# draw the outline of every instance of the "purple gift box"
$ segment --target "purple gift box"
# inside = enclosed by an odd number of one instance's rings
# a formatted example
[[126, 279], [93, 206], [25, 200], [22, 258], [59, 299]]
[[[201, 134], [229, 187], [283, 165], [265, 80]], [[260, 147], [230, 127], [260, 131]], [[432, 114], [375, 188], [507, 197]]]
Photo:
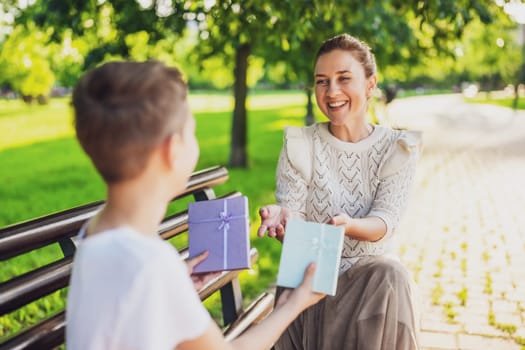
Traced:
[[194, 268], [194, 273], [229, 270], [245, 269], [250, 267], [249, 248], [249, 232], [248, 199], [244, 196], [231, 198], [200, 201], [189, 203], [188, 211], [189, 221], [189, 256], [193, 257], [208, 249], [209, 254], [207, 259]]

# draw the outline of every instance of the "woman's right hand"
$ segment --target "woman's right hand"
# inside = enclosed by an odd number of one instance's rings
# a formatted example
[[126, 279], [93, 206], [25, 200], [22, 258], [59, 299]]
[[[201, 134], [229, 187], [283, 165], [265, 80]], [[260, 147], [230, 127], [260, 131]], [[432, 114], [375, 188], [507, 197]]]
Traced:
[[268, 205], [263, 207], [259, 210], [259, 214], [261, 219], [261, 224], [258, 230], [258, 236], [263, 237], [268, 230], [268, 236], [276, 238], [280, 241], [283, 241], [286, 224], [287, 220], [291, 217], [291, 212], [288, 208], [282, 207], [278, 205]]
[[285, 289], [280, 295], [276, 303], [276, 307], [281, 306], [288, 302], [292, 302], [298, 306], [301, 311], [318, 302], [323, 299], [326, 295], [312, 291], [312, 285], [316, 267], [315, 263], [311, 263], [305, 270], [304, 278], [301, 284], [297, 288], [293, 289]]

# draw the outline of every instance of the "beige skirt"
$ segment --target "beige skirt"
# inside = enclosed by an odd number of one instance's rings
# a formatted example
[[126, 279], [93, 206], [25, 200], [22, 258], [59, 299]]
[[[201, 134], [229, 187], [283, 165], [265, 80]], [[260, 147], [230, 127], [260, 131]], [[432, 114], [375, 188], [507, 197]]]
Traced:
[[412, 295], [411, 280], [404, 266], [396, 260], [383, 256], [373, 256], [363, 258], [339, 277], [336, 295], [327, 297], [317, 304], [304, 311], [286, 330], [275, 345], [275, 350], [337, 350], [341, 349], [376, 350], [407, 350], [418, 349], [417, 336], [418, 332]]

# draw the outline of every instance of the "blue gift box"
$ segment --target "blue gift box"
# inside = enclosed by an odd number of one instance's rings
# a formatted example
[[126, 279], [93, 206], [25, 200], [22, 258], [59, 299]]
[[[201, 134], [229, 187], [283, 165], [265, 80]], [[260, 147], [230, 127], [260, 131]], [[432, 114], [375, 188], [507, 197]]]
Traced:
[[249, 230], [248, 199], [243, 196], [231, 198], [201, 201], [190, 203], [188, 208], [189, 238], [189, 256], [193, 257], [208, 249], [209, 254], [207, 259], [194, 268], [194, 273], [229, 270], [245, 269], [250, 267], [249, 248]]
[[344, 231], [343, 227], [297, 220], [289, 220], [286, 226], [277, 281], [277, 285], [285, 287], [295, 288], [302, 282], [305, 270], [310, 263], [316, 262], [316, 270], [313, 281], [312, 289], [317, 292], [335, 296], [337, 286], [338, 274], [344, 237]]

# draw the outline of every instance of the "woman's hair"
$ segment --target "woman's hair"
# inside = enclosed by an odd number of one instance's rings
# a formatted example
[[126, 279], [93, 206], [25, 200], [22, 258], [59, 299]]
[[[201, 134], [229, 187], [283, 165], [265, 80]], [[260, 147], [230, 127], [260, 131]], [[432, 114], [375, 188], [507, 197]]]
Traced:
[[113, 62], [107, 63], [89, 72], [81, 78], [74, 90], [72, 98], [75, 128], [79, 142], [107, 184], [117, 182], [135, 177], [143, 170], [154, 148], [173, 133], [181, 133], [188, 115], [180, 110], [186, 101], [187, 88], [180, 72], [175, 68], [171, 68], [158, 61], [147, 62]]
[[344, 33], [331, 38], [324, 41], [317, 52], [316, 61], [323, 55], [337, 49], [341, 50], [348, 51], [362, 64], [367, 78], [377, 73], [377, 70], [374, 55], [368, 45], [362, 41], [348, 34]]

